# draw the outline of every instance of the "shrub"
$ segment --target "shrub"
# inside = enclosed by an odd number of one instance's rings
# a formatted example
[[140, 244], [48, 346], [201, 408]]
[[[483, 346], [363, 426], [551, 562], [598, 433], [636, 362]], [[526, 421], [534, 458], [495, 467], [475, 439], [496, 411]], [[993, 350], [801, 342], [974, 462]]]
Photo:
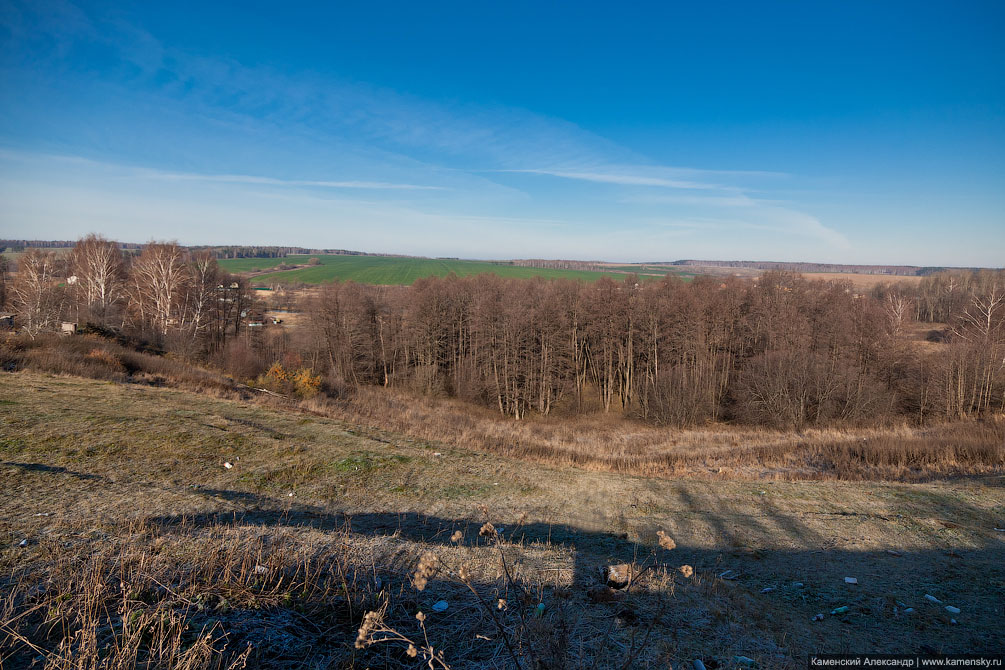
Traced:
[[257, 386], [277, 393], [306, 399], [314, 396], [321, 390], [321, 376], [314, 373], [308, 368], [302, 367], [294, 371], [287, 371], [280, 362], [275, 362], [264, 375], [260, 375], [255, 382]]

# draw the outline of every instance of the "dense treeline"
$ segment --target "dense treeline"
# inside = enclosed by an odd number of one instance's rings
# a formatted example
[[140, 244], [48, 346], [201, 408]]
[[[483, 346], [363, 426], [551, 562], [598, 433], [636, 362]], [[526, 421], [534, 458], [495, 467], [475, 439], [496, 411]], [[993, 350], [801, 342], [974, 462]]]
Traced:
[[[885, 284], [862, 296], [849, 283], [813, 281], [785, 272], [767, 272], [757, 280], [699, 278], [689, 283], [673, 277], [640, 283], [636, 278], [592, 282], [504, 279], [491, 275], [423, 279], [410, 287], [378, 287], [336, 282], [307, 293], [299, 307], [306, 317], [298, 328], [245, 328], [256, 308], [246, 282], [221, 272], [208, 252], [192, 253], [174, 244], [147, 244], [138, 256], [125, 256], [116, 244], [91, 235], [64, 256], [34, 249], [20, 258], [15, 279], [2, 288], [17, 311], [19, 327], [29, 335], [55, 328], [66, 316], [153, 340], [183, 354], [216, 364], [238, 377], [255, 378], [275, 363], [321, 373], [328, 393], [345, 394], [362, 385], [398, 386], [424, 394], [447, 395], [498, 409], [501, 414], [519, 419], [531, 413], [617, 411], [660, 425], [686, 426], [726, 420], [793, 428], [834, 423], [866, 423], [901, 417], [920, 422], [969, 417], [1005, 411], [1005, 271], [938, 273], [914, 285]], [[918, 322], [930, 322], [928, 341], [917, 337]]]
[[[817, 273], [848, 273], [879, 274], [895, 276], [914, 276], [930, 274], [946, 268], [930, 268], [914, 266], [880, 265], [858, 265], [800, 262], [744, 261], [693, 260], [684, 260], [674, 261], [672, 265], [756, 269], [760, 270]], [[959, 270], [975, 270], [978, 268], [955, 268]]]
[[336, 255], [367, 255], [366, 252], [338, 249], [323, 249], [287, 246], [252, 246], [229, 245], [225, 246], [205, 246], [189, 247], [191, 252], [208, 251], [217, 259], [249, 258], [284, 258], [289, 255], [327, 254]]
[[8, 279], [0, 267], [0, 296], [6, 295], [15, 312], [17, 329], [28, 337], [60, 329], [61, 323], [68, 321], [127, 336], [192, 356], [208, 355], [222, 350], [229, 336], [239, 333], [251, 314], [253, 295], [245, 279], [223, 272], [209, 252], [192, 253], [174, 243], [149, 243], [138, 253], [125, 252], [118, 243], [92, 235], [78, 241], [70, 252], [64, 254], [32, 248], [19, 257], [14, 278]]
[[[363, 384], [406, 385], [422, 393], [442, 393], [495, 407], [502, 413], [519, 419], [529, 412], [548, 413], [556, 407], [622, 411], [662, 425], [694, 425], [728, 418], [789, 428], [833, 422], [869, 422], [902, 415], [917, 420], [966, 417], [1005, 410], [1005, 272], [980, 272], [931, 277], [916, 287], [881, 286], [871, 295], [858, 295], [845, 283], [809, 281], [788, 273], [767, 273], [757, 281], [699, 279], [689, 284], [671, 277], [655, 282], [601, 280], [594, 283], [534, 280], [506, 280], [493, 276], [422, 280], [410, 288], [381, 289], [350, 284], [329, 284], [308, 301], [311, 341], [300, 342], [298, 352], [327, 374], [333, 389]], [[938, 345], [903, 338], [908, 325], [918, 319], [949, 324], [931, 333]]]

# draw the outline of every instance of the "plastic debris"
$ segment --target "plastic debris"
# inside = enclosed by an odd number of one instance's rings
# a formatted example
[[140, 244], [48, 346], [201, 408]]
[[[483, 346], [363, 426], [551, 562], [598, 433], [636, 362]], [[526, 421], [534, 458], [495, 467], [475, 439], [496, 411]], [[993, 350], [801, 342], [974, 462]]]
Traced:
[[444, 599], [435, 603], [432, 607], [433, 611], [438, 612], [443, 612], [447, 610], [449, 605]]
[[292, 491], [288, 493], [288, 497], [294, 497], [294, 493]]
[[805, 585], [801, 582], [794, 582], [792, 585], [793, 588], [803, 588], [804, 586]]
[[719, 578], [725, 580], [733, 580], [737, 578], [738, 574], [733, 570], [726, 570], [718, 575]]
[[267, 568], [264, 566], [259, 564], [255, 566], [254, 571], [255, 574], [260, 575], [264, 574], [267, 572]]
[[836, 608], [830, 613], [833, 615], [843, 614], [848, 612], [849, 610], [849, 606], [843, 606]]
[[892, 556], [898, 557], [902, 556], [902, 553], [891, 549], [887, 549], [889, 550], [886, 550], [886, 553]]
[[954, 625], [957, 625], [958, 623], [959, 622], [955, 619], [950, 619], [950, 623]]
[[960, 614], [961, 610], [959, 608], [952, 606], [945, 606], [947, 607], [945, 609], [949, 612], [953, 614]]
[[545, 607], [544, 603], [539, 603], [535, 609], [535, 614], [539, 617], [543, 616], [543, 615], [545, 611]]
[[25, 537], [25, 539], [23, 539], [19, 542], [18, 546], [23, 548], [28, 546], [28, 541]]
[[914, 612], [914, 608], [909, 608], [911, 607], [907, 608], [904, 611], [905, 614], [910, 614]]
[[225, 469], [229, 469], [233, 468], [233, 464], [229, 462], [225, 462], [224, 465]]
[[695, 670], [706, 670], [705, 666], [701, 660], [695, 659], [692, 664], [694, 669]]
[[937, 598], [936, 597], [929, 594], [925, 594], [924, 598], [929, 601], [936, 604], [940, 604], [943, 602]]
[[767, 587], [761, 590], [762, 595], [763, 594], [769, 593], [775, 590], [775, 588], [773, 587]]
[[739, 655], [735, 657], [735, 661], [741, 665], [751, 667], [756, 664], [756, 660], [745, 656]]
[[995, 527], [994, 530], [1000, 532], [1005, 532], [1005, 528], [999, 528]]
[[813, 617], [813, 621], [822, 621], [824, 618], [824, 614], [822, 613], [818, 613]]
[[845, 577], [844, 579], [845, 583], [850, 584], [856, 584], [858, 583], [857, 578], [851, 577]]
[[440, 452], [434, 452], [433, 456], [436, 457], [441, 457], [442, 455], [442, 453]]

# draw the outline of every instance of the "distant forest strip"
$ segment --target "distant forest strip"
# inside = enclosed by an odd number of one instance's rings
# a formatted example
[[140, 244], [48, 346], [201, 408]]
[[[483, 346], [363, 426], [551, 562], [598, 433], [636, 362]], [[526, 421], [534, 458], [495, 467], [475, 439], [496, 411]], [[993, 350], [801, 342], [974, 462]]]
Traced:
[[884, 265], [862, 265], [797, 262], [739, 261], [694, 260], [679, 260], [668, 264], [678, 266], [734, 268], [753, 269], [769, 271], [785, 271], [805, 273], [845, 273], [874, 274], [896, 276], [924, 276], [948, 270], [975, 271], [981, 268], [960, 268]]
[[[594, 282], [505, 278], [494, 275], [420, 279], [411, 286], [369, 286], [346, 281], [326, 284], [300, 298], [301, 324], [292, 329], [263, 323], [264, 306], [244, 279], [226, 273], [208, 252], [193, 253], [172, 244], [147, 244], [139, 255], [124, 254], [117, 244], [93, 236], [80, 241], [70, 253], [30, 250], [21, 257], [15, 278], [0, 280], [0, 297], [14, 310], [17, 329], [28, 339], [59, 329], [60, 320], [78, 321], [94, 330], [221, 369], [237, 378], [272, 384], [282, 393], [321, 392], [340, 398], [363, 386], [393, 386], [423, 395], [456, 397], [517, 419], [536, 414], [616, 411], [661, 426], [692, 426], [724, 421], [796, 429], [813, 425], [869, 425], [897, 419], [922, 423], [995, 415], [1005, 411], [1005, 271], [939, 272], [913, 284], [882, 284], [863, 294], [845, 282], [811, 281], [791, 273], [768, 272], [756, 280], [698, 278], [689, 283], [673, 277], [647, 282], [603, 277]], [[928, 342], [907, 337], [918, 322], [931, 324]]]
[[[947, 270], [974, 271], [987, 268], [962, 267], [842, 264], [803, 262], [701, 260], [688, 259], [669, 261], [653, 261], [641, 263], [611, 263], [598, 260], [589, 261], [554, 259], [514, 259], [506, 261], [481, 261], [503, 263], [514, 266], [600, 272], [605, 272], [617, 267], [631, 270], [662, 273], [673, 272], [690, 275], [695, 273], [680, 270], [679, 267], [729, 268], [808, 273], [833, 273], [870, 274], [894, 276], [925, 276]], [[216, 259], [261, 259], [263, 263], [271, 260], [314, 255], [338, 255], [401, 258], [420, 260], [461, 260], [457, 259], [433, 259], [397, 254], [379, 253], [341, 249], [327, 249], [292, 246], [244, 245], [203, 245], [185, 247], [188, 252], [208, 252]], [[0, 239], [0, 252], [21, 253], [31, 248], [52, 249], [70, 249], [77, 243], [71, 240]], [[144, 244], [116, 242], [122, 249], [134, 251], [142, 249]], [[251, 263], [249, 269], [265, 269], [272, 266]], [[225, 268], [231, 271], [246, 271], [237, 265]], [[297, 258], [289, 258], [289, 264], [296, 264]]]

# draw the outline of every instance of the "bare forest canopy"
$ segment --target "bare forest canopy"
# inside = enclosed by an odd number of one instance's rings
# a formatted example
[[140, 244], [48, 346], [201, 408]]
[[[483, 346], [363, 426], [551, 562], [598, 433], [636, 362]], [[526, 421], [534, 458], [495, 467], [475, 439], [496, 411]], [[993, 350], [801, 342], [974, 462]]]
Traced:
[[493, 275], [421, 279], [412, 286], [388, 287], [336, 282], [300, 293], [280, 292], [285, 309], [296, 311], [296, 327], [271, 324], [264, 316], [267, 306], [245, 280], [222, 271], [209, 251], [194, 252], [174, 244], [147, 244], [139, 254], [124, 254], [117, 243], [92, 236], [80, 241], [69, 254], [33, 249], [20, 256], [18, 272], [10, 279], [0, 273], [0, 296], [15, 312], [15, 325], [24, 337], [34, 338], [69, 321], [215, 367], [241, 379], [256, 379], [278, 364], [276, 383], [289, 379], [283, 369], [300, 370], [324, 392], [340, 397], [368, 385], [399, 387], [420, 394], [456, 397], [519, 419], [531, 414], [617, 412], [659, 425], [688, 426], [724, 421], [797, 428], [809, 425], [862, 425], [894, 420], [924, 423], [1005, 412], [1005, 271], [941, 272], [912, 283], [882, 283], [863, 293], [842, 281], [814, 281], [787, 272], [766, 272], [755, 280], [701, 277], [689, 283], [672, 276], [649, 282], [603, 278], [594, 282], [503, 278]]

